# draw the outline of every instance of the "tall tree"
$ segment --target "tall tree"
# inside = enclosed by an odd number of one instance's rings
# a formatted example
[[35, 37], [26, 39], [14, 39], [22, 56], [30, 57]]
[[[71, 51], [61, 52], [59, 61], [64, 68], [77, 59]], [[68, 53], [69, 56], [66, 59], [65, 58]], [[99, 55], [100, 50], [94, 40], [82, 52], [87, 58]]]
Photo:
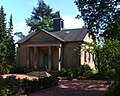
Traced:
[[6, 58], [3, 56], [5, 56], [4, 52], [6, 52], [6, 46], [4, 45], [6, 36], [6, 29], [5, 16], [6, 14], [4, 12], [3, 6], [1, 6], [0, 11], [0, 63], [2, 63], [4, 58]]
[[112, 23], [115, 15], [117, 14], [115, 13], [119, 10], [118, 6], [120, 3], [118, 0], [76, 0], [75, 2], [77, 6], [79, 11], [80, 11], [80, 15], [76, 16], [79, 18], [81, 17], [85, 22], [85, 25], [88, 29], [91, 34], [95, 34], [98, 35], [106, 29], [108, 25]]
[[9, 71], [9, 69], [14, 62], [15, 59], [13, 59], [15, 56], [14, 57], [15, 53], [14, 55], [15, 49], [14, 51], [15, 48], [13, 38], [11, 34], [13, 33], [11, 33], [12, 31], [13, 26], [12, 23], [12, 15], [10, 18], [9, 27], [7, 30], [6, 26], [6, 22], [5, 18], [6, 14], [4, 12], [3, 6], [1, 6], [0, 13], [0, 74], [4, 73], [8, 73]]
[[120, 10], [118, 13], [114, 18], [112, 23], [108, 25], [108, 26], [105, 30], [103, 34], [101, 34], [101, 36], [107, 39], [116, 39], [120, 41]]
[[13, 65], [15, 62], [15, 45], [14, 40], [12, 34], [13, 25], [12, 20], [12, 14], [10, 17], [9, 26], [8, 31], [7, 29], [8, 35], [7, 40], [8, 38], [8, 43], [7, 48], [9, 53], [8, 58], [8, 64]]
[[6, 14], [4, 12], [3, 6], [1, 6], [0, 11], [0, 43], [1, 43], [5, 34], [6, 27], [5, 18]]
[[38, 7], [34, 8], [32, 14], [30, 18], [26, 19], [26, 21], [27, 25], [31, 27], [30, 32], [33, 31], [39, 30], [40, 29], [44, 29], [49, 31], [53, 29], [52, 22], [52, 20], [54, 13], [52, 13], [52, 8], [49, 7], [51, 6], [44, 4], [46, 3], [42, 0], [38, 0]]

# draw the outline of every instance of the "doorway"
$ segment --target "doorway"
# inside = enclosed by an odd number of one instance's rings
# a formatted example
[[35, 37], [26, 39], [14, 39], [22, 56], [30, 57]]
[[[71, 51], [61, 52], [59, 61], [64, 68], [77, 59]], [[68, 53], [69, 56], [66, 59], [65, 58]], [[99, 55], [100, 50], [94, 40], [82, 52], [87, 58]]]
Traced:
[[43, 55], [43, 65], [46, 71], [47, 69], [48, 71], [48, 52], [45, 52]]

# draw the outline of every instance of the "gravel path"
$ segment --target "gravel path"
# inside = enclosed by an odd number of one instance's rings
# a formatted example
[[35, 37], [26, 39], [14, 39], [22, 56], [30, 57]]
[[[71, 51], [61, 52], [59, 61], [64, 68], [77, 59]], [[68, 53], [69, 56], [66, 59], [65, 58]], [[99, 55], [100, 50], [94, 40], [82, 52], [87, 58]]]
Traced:
[[28, 96], [104, 96], [105, 92], [107, 89], [109, 85], [108, 86], [106, 81], [96, 80], [66, 80], [62, 78], [59, 80], [59, 86], [55, 87], [54, 87], [40, 91], [27, 95]]

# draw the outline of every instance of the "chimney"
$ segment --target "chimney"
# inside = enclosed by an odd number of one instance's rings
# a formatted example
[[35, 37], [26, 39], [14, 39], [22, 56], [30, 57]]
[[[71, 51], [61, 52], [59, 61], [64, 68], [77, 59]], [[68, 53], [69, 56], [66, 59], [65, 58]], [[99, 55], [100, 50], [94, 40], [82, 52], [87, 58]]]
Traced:
[[64, 25], [64, 21], [60, 16], [60, 12], [58, 10], [55, 14], [54, 18], [53, 19], [53, 31], [61, 31], [63, 29]]

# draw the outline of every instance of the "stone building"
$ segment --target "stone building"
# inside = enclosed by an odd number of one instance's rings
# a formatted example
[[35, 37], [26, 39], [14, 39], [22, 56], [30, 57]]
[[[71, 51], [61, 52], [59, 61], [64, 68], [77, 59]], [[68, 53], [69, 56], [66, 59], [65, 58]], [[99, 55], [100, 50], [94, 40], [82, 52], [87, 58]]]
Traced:
[[76, 55], [74, 49], [79, 45], [77, 44], [81, 44], [81, 45], [86, 42], [93, 42], [92, 38], [88, 34], [86, 29], [85, 28], [73, 29], [64, 29], [63, 26], [63, 21], [60, 17], [58, 13], [58, 15], [55, 19], [54, 17], [54, 30], [53, 32], [49, 32], [43, 29], [36, 32], [33, 32], [28, 35], [21, 40], [17, 42], [18, 46], [17, 51], [17, 66], [23, 66], [29, 68], [34, 68], [39, 70], [43, 69], [50, 70], [59, 70], [63, 67], [79, 67], [84, 64], [89, 64], [91, 68], [94, 68], [93, 55], [94, 54], [88, 53], [85, 51], [81, 52], [81, 54], [80, 56]]

